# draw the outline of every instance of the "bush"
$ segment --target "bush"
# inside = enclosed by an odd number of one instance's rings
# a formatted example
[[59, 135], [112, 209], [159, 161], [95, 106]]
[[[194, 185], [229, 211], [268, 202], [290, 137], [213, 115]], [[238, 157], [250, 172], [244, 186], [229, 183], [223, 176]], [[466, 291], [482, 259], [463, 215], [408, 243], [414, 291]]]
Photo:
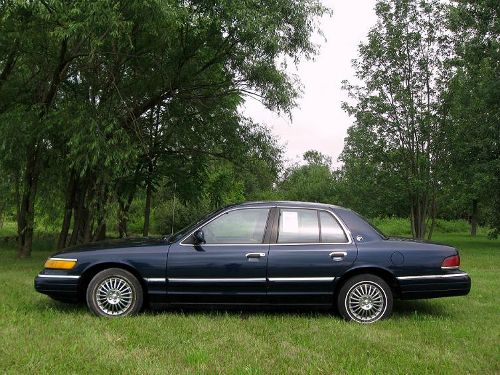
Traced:
[[390, 236], [410, 236], [412, 235], [410, 219], [406, 218], [401, 218], [393, 217], [385, 218], [376, 218], [369, 220], [373, 225], [381, 230], [385, 235]]
[[[387, 218], [376, 218], [368, 220], [374, 225], [382, 231], [382, 232], [388, 236], [412, 236], [411, 225], [410, 218], [385, 217]], [[451, 220], [437, 219], [434, 233], [470, 233], [470, 224], [465, 220]], [[430, 227], [427, 228], [429, 231]]]
[[436, 226], [435, 230], [439, 232], [446, 233], [465, 233], [470, 232], [470, 224], [465, 220], [450, 220], [436, 219]]

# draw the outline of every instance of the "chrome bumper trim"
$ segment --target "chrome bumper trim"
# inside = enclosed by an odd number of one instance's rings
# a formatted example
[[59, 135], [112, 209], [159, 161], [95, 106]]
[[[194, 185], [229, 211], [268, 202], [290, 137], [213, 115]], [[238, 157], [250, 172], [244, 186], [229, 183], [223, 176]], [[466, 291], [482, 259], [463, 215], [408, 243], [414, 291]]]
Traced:
[[69, 275], [56, 275], [42, 274], [38, 274], [38, 277], [43, 278], [53, 278], [70, 279], [79, 279], [80, 277], [81, 276]]
[[439, 279], [446, 278], [461, 277], [468, 276], [468, 274], [466, 273], [458, 273], [456, 274], [435, 275], [431, 275], [411, 276], [405, 276], [397, 277], [398, 280], [410, 280], [429, 279]]

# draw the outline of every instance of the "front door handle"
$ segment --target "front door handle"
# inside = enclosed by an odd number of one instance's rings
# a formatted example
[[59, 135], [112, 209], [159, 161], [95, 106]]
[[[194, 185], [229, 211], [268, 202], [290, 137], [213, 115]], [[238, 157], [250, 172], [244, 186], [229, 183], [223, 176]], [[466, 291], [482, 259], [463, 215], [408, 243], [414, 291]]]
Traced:
[[329, 254], [332, 259], [332, 260], [337, 261], [341, 261], [347, 254], [347, 252], [332, 252]]
[[247, 253], [246, 256], [247, 259], [251, 259], [265, 257], [266, 255], [266, 253]]

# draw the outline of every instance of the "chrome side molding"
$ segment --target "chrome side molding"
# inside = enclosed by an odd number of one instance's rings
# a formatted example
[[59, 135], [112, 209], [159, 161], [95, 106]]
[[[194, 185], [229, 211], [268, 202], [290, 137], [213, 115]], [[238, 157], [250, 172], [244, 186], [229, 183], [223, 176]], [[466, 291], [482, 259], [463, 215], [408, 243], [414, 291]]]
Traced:
[[437, 279], [446, 278], [461, 277], [468, 276], [468, 274], [464, 272], [464, 273], [447, 274], [443, 275], [430, 275], [410, 276], [405, 276], [397, 277], [398, 280], [409, 280], [430, 279]]

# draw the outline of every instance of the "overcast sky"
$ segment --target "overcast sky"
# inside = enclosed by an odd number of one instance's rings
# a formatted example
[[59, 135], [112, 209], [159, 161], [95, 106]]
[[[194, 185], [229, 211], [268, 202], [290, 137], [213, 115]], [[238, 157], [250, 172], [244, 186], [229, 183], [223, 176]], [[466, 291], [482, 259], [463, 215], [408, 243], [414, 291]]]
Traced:
[[299, 64], [296, 73], [301, 79], [303, 86], [303, 95], [298, 101], [298, 107], [292, 111], [292, 121], [286, 116], [279, 116], [263, 107], [259, 102], [253, 99], [247, 99], [243, 112], [247, 116], [253, 118], [256, 122], [267, 125], [282, 144], [286, 146], [286, 159], [290, 162], [300, 161], [303, 153], [308, 150], [314, 149], [331, 156], [335, 163], [342, 150], [346, 132], [352, 121], [341, 108], [341, 102], [346, 99], [346, 93], [341, 90], [341, 81], [345, 79], [352, 80], [354, 72], [351, 66], [351, 60], [356, 57], [359, 43], [366, 38], [369, 28], [374, 25], [376, 20], [374, 10], [375, 0], [323, 0], [324, 4], [333, 10], [333, 16], [322, 18], [321, 27], [327, 40], [321, 43], [320, 54], [312, 61], [304, 61]]

